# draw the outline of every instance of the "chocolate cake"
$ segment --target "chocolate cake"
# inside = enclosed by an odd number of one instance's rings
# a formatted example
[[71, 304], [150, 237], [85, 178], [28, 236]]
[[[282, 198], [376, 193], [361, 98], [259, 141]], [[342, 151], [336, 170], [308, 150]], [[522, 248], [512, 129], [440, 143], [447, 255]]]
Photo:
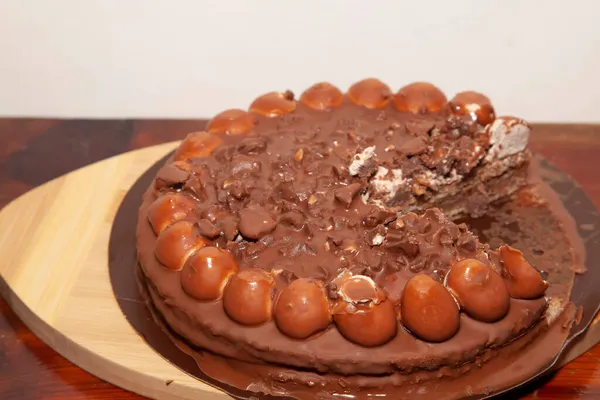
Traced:
[[[162, 168], [144, 196], [137, 227], [140, 279], [149, 294], [150, 304], [172, 334], [192, 348], [244, 367], [253, 383], [243, 388], [258, 393], [313, 398], [356, 398], [383, 388], [415, 394], [426, 382], [445, 381], [467, 376], [503, 353], [518, 351], [536, 338], [558, 312], [552, 298], [546, 295], [547, 281], [524, 258], [521, 252], [505, 244], [494, 250], [479, 240], [466, 225], [453, 222], [453, 218], [484, 215], [491, 203], [508, 197], [527, 183], [529, 124], [515, 117], [497, 117], [488, 97], [475, 92], [462, 92], [449, 101], [439, 89], [429, 83], [413, 83], [394, 93], [377, 79], [367, 79], [353, 85], [345, 95], [329, 83], [319, 83], [306, 90], [297, 101], [291, 92], [271, 92], [256, 99], [247, 111], [232, 109], [215, 116], [203, 131], [189, 134]], [[459, 397], [469, 393], [459, 391], [435, 397]]]

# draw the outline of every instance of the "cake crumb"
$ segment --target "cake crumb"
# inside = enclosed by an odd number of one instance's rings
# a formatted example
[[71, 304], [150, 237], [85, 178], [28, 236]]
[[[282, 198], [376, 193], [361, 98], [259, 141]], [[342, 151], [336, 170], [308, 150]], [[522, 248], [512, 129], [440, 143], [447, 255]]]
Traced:
[[361, 152], [356, 154], [353, 158], [352, 162], [349, 166], [349, 171], [350, 175], [354, 176], [358, 175], [360, 170], [363, 165], [375, 155], [376, 146], [371, 146], [366, 148]]
[[376, 234], [372, 240], [372, 245], [374, 246], [378, 246], [382, 244], [383, 244], [385, 238], [384, 236], [380, 234]]

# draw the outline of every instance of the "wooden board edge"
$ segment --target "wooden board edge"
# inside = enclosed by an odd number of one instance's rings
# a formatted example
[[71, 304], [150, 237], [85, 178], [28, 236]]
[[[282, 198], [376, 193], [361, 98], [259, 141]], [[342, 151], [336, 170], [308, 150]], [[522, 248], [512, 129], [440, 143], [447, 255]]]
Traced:
[[[175, 374], [173, 381], [162, 379], [156, 375], [141, 373], [91, 350], [65, 335], [48, 320], [36, 314], [11, 288], [0, 267], [0, 294], [19, 318], [32, 332], [56, 352], [86, 371], [106, 381], [141, 395], [158, 399], [196, 399], [200, 396], [212, 400], [221, 400], [227, 397], [223, 393], [189, 376], [166, 361], [179, 375]], [[130, 157], [133, 164], [138, 160], [144, 169], [140, 171], [127, 171], [127, 185], [132, 186], [146, 169], [159, 160], [175, 148], [179, 142], [175, 141], [126, 153], [105, 159], [58, 177], [35, 188], [10, 202], [0, 210], [0, 215], [8, 216], [21, 202], [39, 202], [35, 197], [45, 196], [55, 190], [60, 190], [61, 185], [71, 176], [75, 174], [81, 175], [89, 171], [122, 162], [122, 156]], [[120, 202], [127, 191], [115, 194]], [[154, 350], [144, 342], [149, 352]], [[121, 309], [117, 312], [122, 315]], [[106, 239], [108, 248], [108, 236]]]
[[[201, 395], [203, 399], [212, 400], [222, 400], [229, 397], [223, 393], [204, 390], [205, 384], [198, 382], [203, 386], [195, 387], [183, 385], [175, 380], [170, 382], [126, 368], [119, 364], [98, 355], [81, 346], [47, 324], [28, 308], [10, 288], [3, 279], [0, 279], [0, 293], [15, 313], [21, 320], [34, 334], [55, 351], [68, 360], [89, 373], [126, 390], [157, 400], [170, 400], [174, 399], [195, 400]], [[98, 365], [106, 365], [106, 368], [98, 368]]]

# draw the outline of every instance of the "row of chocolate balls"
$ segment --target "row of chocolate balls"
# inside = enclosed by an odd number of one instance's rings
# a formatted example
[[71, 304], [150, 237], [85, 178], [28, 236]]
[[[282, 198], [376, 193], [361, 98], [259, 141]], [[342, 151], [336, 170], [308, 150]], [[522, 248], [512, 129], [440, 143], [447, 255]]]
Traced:
[[[398, 332], [398, 310], [403, 325], [416, 336], [425, 341], [438, 342], [450, 339], [460, 328], [460, 309], [475, 319], [486, 322], [494, 322], [504, 317], [509, 310], [510, 298], [530, 299], [542, 296], [548, 285], [534, 268], [525, 260], [520, 252], [508, 246], [500, 247], [499, 254], [502, 266], [502, 275], [478, 260], [466, 259], [456, 262], [450, 269], [443, 284], [424, 274], [416, 275], [407, 282], [403, 291], [399, 307], [388, 299], [384, 291], [369, 278], [361, 275], [342, 274], [336, 279], [337, 297], [331, 305], [323, 282], [317, 279], [301, 278], [294, 281], [274, 296], [275, 284], [274, 274], [258, 268], [239, 269], [236, 261], [229, 251], [211, 246], [199, 232], [195, 222], [185, 219], [188, 214], [179, 210], [170, 215], [160, 196], [149, 209], [149, 221], [158, 237], [155, 246], [155, 256], [162, 266], [173, 271], [181, 271], [181, 288], [190, 296], [200, 301], [216, 301], [222, 299], [224, 310], [231, 319], [241, 324], [250, 326], [264, 323], [273, 318], [280, 331], [294, 339], [306, 339], [328, 328], [333, 321], [341, 334], [352, 342], [368, 347], [381, 345], [392, 339]], [[178, 194], [168, 194], [170, 204]]]
[[[371, 109], [379, 109], [387, 107], [391, 100], [398, 111], [417, 114], [442, 111], [446, 106], [453, 115], [470, 117], [473, 121], [483, 126], [490, 124], [496, 118], [494, 109], [489, 99], [483, 94], [472, 91], [461, 92], [449, 101], [441, 90], [432, 84], [425, 82], [415, 82], [403, 87], [394, 95], [386, 84], [373, 77], [356, 83], [349, 88], [346, 96], [352, 103]], [[250, 106], [249, 112], [239, 109], [230, 109], [219, 114], [209, 121], [205, 131], [190, 134], [178, 149], [175, 157], [176, 161], [194, 157], [202, 157], [210, 155], [223, 141], [217, 134], [239, 135], [251, 131], [257, 123], [256, 114], [271, 118], [293, 112], [297, 106], [292, 93], [288, 92], [270, 92], [255, 99]], [[336, 87], [324, 81], [312, 86], [302, 93], [299, 102], [314, 110], [325, 111], [340, 106], [344, 99], [344, 94]]]
[[[395, 95], [386, 84], [375, 78], [368, 78], [352, 85], [346, 95], [351, 103], [371, 109], [381, 109], [387, 107], [391, 101], [397, 111], [418, 114], [442, 111], [446, 106], [453, 115], [468, 116], [484, 127], [495, 119], [495, 111], [488, 97], [478, 92], [468, 91], [458, 93], [452, 100], [448, 101], [444, 93], [431, 83], [423, 82], [415, 82], [401, 88]], [[249, 112], [239, 109], [232, 109], [224, 111], [213, 118], [207, 125], [206, 130], [211, 133], [243, 134], [251, 130], [256, 124], [256, 114], [268, 117], [276, 117], [293, 112], [297, 106], [292, 91], [284, 92], [270, 92], [255, 99], [249, 107]], [[321, 82], [310, 87], [301, 94], [299, 101], [308, 108], [320, 111], [326, 111], [340, 106], [343, 102], [345, 96], [338, 88], [327, 82]]]

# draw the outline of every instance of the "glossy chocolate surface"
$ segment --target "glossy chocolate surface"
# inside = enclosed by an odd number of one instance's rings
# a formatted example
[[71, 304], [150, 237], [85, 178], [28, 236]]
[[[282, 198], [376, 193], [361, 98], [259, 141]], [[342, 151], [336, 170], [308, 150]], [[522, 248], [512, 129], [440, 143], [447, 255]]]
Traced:
[[[391, 255], [400, 262], [398, 270], [409, 270], [409, 277], [421, 272], [453, 300], [440, 281], [462, 251], [492, 265], [496, 262], [466, 229], [446, 222], [442, 214], [428, 213], [422, 218], [410, 213], [395, 221], [385, 221], [387, 216], [367, 208], [376, 204], [395, 207], [396, 211], [415, 203], [417, 197], [424, 196], [425, 202], [433, 203], [435, 191], [448, 196], [456, 180], [460, 181], [481, 162], [488, 145], [485, 132], [472, 123], [441, 113], [443, 126], [433, 126], [424, 131], [430, 137], [457, 140], [458, 146], [447, 147], [439, 141], [427, 146], [425, 153], [414, 152], [405, 140], [385, 146], [385, 150], [418, 162], [405, 165], [396, 157], [386, 163], [379, 144], [368, 146], [353, 128], [343, 129], [351, 140], [341, 143], [334, 139], [332, 146], [323, 153], [310, 145], [323, 146], [319, 139], [324, 133], [318, 130], [304, 142], [284, 143], [280, 126], [257, 127], [244, 143], [225, 140], [212, 157], [191, 160], [194, 172], [203, 176], [201, 190], [197, 193], [201, 215], [214, 213], [215, 202], [237, 222], [237, 231], [221, 227], [221, 238], [214, 239], [214, 245], [229, 249], [241, 263], [240, 275], [248, 268], [261, 268], [273, 274], [273, 266], [289, 260], [280, 270], [286, 272], [273, 288], [277, 291], [301, 277], [321, 279], [335, 284], [335, 276], [345, 269], [352, 274], [366, 274], [383, 287], [382, 278], [395, 277], [388, 268], [378, 265]], [[143, 273], [148, 279], [150, 298], [169, 326], [193, 344], [242, 361], [282, 364], [322, 372], [369, 375], [373, 378], [350, 379], [353, 388], [367, 387], [377, 380], [374, 376], [382, 374], [396, 376], [387, 384], [399, 385], [398, 378], [411, 380], [416, 371], [438, 369], [442, 376], [452, 376], [464, 361], [475, 362], [493, 348], [502, 347], [521, 335], [531, 336], [543, 326], [530, 330], [546, 309], [546, 298], [512, 301], [508, 315], [489, 329], [472, 325], [468, 317], [462, 316], [458, 336], [463, 338], [449, 346], [458, 327], [449, 335], [426, 337], [430, 341], [441, 341], [439, 352], [426, 352], [421, 360], [410, 357], [410, 343], [417, 343], [409, 334], [403, 344], [409, 354], [394, 352], [394, 346], [403, 331], [386, 344], [368, 352], [370, 359], [361, 359], [359, 352], [349, 350], [351, 367], [343, 365], [344, 360], [337, 351], [344, 350], [343, 342], [331, 335], [332, 328], [303, 345], [304, 352], [284, 351], [285, 344], [276, 334], [258, 330], [237, 332], [221, 323], [223, 319], [210, 310], [198, 310], [192, 324], [203, 326], [200, 331], [193, 332], [178, 314], [179, 308], [187, 318], [194, 312], [160, 274], [141, 251], [140, 262]], [[303, 236], [302, 256], [318, 256], [315, 260], [324, 259], [327, 252], [339, 258], [337, 264], [329, 262], [328, 268], [318, 265], [325, 277], [304, 270], [305, 265], [315, 265], [314, 261], [296, 259], [295, 248], [289, 253], [277, 246], [294, 239], [289, 232], [290, 226], [292, 232]], [[396, 183], [398, 170], [408, 176], [402, 182], [413, 182], [408, 203], [397, 197], [399, 190], [394, 186], [395, 198], [386, 200], [379, 189]], [[485, 181], [491, 172], [492, 179], [522, 165], [518, 160], [497, 172], [482, 167], [473, 171]], [[311, 385], [304, 372], [293, 378], [280, 376], [274, 379]], [[353, 272], [352, 267], [360, 263], [356, 256], [366, 253], [367, 269]], [[321, 221], [331, 215], [335, 217], [337, 209], [346, 211], [340, 224], [333, 218], [330, 225]], [[244, 345], [242, 354], [233, 355], [225, 342]], [[267, 347], [248, 335], [257, 332], [264, 338], [272, 336]], [[283, 233], [279, 228], [278, 223], [283, 212], [290, 224]], [[494, 195], [502, 199], [516, 189], [501, 190], [497, 184]], [[322, 232], [349, 232], [340, 238], [322, 237]], [[228, 311], [227, 290], [224, 309], [233, 320], [250, 325]], [[173, 312], [162, 305], [165, 298], [179, 306]], [[151, 239], [144, 237], [144, 225], [138, 224], [140, 244]], [[481, 343], [473, 332], [484, 330], [488, 338]], [[343, 104], [330, 119], [336, 120], [345, 114]], [[356, 232], [374, 222], [375, 227], [357, 237]], [[388, 361], [378, 350], [389, 345], [387, 355], [395, 355]], [[410, 122], [397, 124], [413, 135]], [[396, 125], [388, 127], [388, 137], [394, 138]], [[433, 173], [434, 159], [445, 165]], [[362, 197], [371, 194], [375, 184], [373, 202]], [[300, 108], [291, 116], [298, 118], [304, 111]], [[336, 180], [321, 179], [334, 172]], [[373, 149], [378, 149], [378, 160], [372, 159]], [[376, 248], [380, 254], [368, 256], [369, 251]], [[208, 202], [213, 203], [204, 211], [201, 205]], [[409, 302], [405, 300], [401, 314], [409, 314], [404, 308]], [[254, 298], [239, 295], [247, 303]], [[323, 174], [323, 165], [332, 169]], [[409, 296], [409, 285], [402, 296]], [[314, 129], [315, 116], [309, 118]], [[534, 306], [528, 312], [520, 308]], [[418, 303], [408, 310], [418, 310]], [[344, 163], [349, 165], [348, 172], [344, 171]], [[422, 330], [417, 336], [428, 336]], [[344, 334], [352, 342], [361, 343]], [[328, 348], [318, 347], [329, 342]], [[424, 119], [436, 119], [433, 114]], [[479, 206], [487, 204], [483, 198]]]
[[[568, 262], [572, 263], [572, 258], [563, 259], [566, 253], [567, 257], [571, 257], [565, 249], [564, 239], [560, 239], [560, 234], [556, 235], [557, 242], [552, 238], [546, 237], [540, 243], [536, 236], [536, 232], [539, 228], [543, 231], [558, 231], [551, 226], [559, 221], [543, 207], [524, 205], [517, 203], [503, 204], [499, 209], [494, 208], [487, 218], [468, 221], [486, 241], [506, 240], [518, 247], [530, 249], [527, 258], [533, 258], [535, 264], [544, 264], [550, 266], [551, 283], [555, 289], [551, 294], [555, 296], [568, 290], [569, 283], [572, 278], [572, 271], [569, 275], [569, 269], [562, 268]], [[127, 212], [120, 212], [118, 218], [121, 222], [118, 236], [122, 238], [126, 231], [126, 220]], [[132, 250], [114, 246], [121, 245], [122, 239], [111, 244], [112, 251], [122, 252], [129, 252], [131, 260], [135, 258]], [[162, 349], [167, 343], [160, 338], [163, 333], [157, 332], [155, 338], [150, 342]], [[119, 293], [125, 293], [127, 285], [127, 280], [119, 280], [120, 284], [114, 287]], [[125, 200], [124, 207], [136, 208], [136, 198], [134, 192], [129, 201]], [[191, 364], [186, 365], [183, 358], [176, 363], [187, 370], [196, 368]], [[547, 242], [549, 251], [542, 253], [538, 251], [531, 251], [542, 245]], [[211, 371], [213, 376], [223, 376], [208, 365], [204, 365], [205, 370]], [[137, 187], [137, 197], [147, 184], [142, 181]], [[133, 322], [136, 327], [145, 331], [150, 330], [151, 326], [142, 327], [139, 323]], [[127, 312], [135, 322], [137, 313], [142, 312], [143, 308], [131, 315], [132, 311]], [[118, 272], [122, 273], [123, 269], [111, 269], [111, 275]], [[549, 179], [557, 179], [561, 174], [554, 173]], [[153, 173], [151, 171], [145, 178], [150, 180]], [[578, 299], [586, 292], [578, 291]], [[578, 282], [585, 283], [580, 279], [574, 282], [578, 286]], [[135, 287], [130, 286], [129, 291], [135, 291]], [[504, 220], [509, 224], [495, 222]], [[173, 357], [177, 354], [171, 352], [169, 357]], [[559, 189], [563, 183], [559, 183], [557, 187]], [[235, 381], [234, 374], [230, 377]], [[203, 376], [206, 381], [211, 379]], [[127, 303], [127, 309], [132, 304]], [[572, 194], [567, 201], [572, 197], [573, 192], [568, 192]], [[232, 383], [234, 381], [223, 379]], [[130, 232], [133, 227], [129, 226]]]

